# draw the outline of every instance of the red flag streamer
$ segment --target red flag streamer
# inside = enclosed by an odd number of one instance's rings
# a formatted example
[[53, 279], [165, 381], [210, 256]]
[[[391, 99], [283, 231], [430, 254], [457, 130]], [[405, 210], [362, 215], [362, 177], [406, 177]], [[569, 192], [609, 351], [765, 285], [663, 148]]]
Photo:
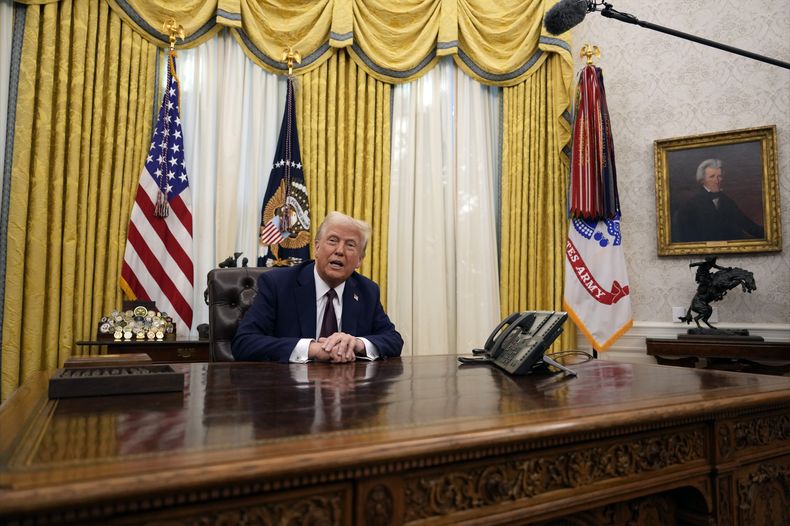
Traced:
[[614, 151], [609, 124], [609, 118], [604, 94], [603, 79], [600, 69], [588, 64], [580, 73], [577, 91], [573, 132], [569, 194], [569, 215], [576, 218], [593, 219], [614, 218], [619, 212], [619, 203], [616, 187], [616, 172], [614, 164]]

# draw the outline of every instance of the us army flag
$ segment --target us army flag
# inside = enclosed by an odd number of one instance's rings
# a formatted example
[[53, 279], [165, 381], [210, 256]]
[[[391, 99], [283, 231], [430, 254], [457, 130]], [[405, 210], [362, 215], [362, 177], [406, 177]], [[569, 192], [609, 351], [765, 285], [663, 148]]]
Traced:
[[609, 115], [605, 95], [602, 70], [589, 64], [580, 73], [575, 103], [569, 191], [569, 225], [565, 251], [566, 258], [565, 273], [564, 308], [596, 351], [605, 351], [633, 324], [629, 286], [621, 235], [619, 197], [617, 189], [615, 159]]
[[632, 312], [619, 218], [596, 220], [570, 219], [565, 251], [566, 256], [565, 273], [564, 308], [596, 351], [606, 351], [632, 324]]

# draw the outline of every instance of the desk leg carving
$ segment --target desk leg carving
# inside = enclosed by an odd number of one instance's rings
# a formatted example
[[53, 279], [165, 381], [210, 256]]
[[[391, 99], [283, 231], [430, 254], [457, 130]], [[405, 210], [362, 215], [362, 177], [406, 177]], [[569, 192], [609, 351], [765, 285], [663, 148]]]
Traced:
[[732, 525], [733, 512], [732, 503], [732, 475], [727, 475], [721, 476], [716, 479], [716, 486], [717, 504], [718, 526], [728, 526]]
[[738, 476], [737, 489], [739, 524], [747, 526], [790, 524], [790, 455], [776, 462], [766, 462], [751, 466], [741, 471]]

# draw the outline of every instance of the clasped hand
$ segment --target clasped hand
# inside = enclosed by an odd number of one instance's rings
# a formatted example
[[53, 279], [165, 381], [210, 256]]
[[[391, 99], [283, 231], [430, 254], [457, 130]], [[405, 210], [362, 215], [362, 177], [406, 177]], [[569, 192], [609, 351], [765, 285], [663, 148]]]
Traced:
[[316, 342], [311, 342], [311, 357], [319, 361], [326, 361], [338, 363], [342, 363], [356, 361], [356, 352], [365, 350], [363, 342], [354, 336], [346, 333], [337, 332], [329, 336], [321, 338]]

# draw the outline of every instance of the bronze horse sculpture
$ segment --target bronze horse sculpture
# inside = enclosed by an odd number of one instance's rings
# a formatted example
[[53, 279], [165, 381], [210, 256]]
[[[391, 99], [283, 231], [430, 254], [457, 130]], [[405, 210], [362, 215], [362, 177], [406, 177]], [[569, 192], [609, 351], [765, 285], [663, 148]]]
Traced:
[[[693, 320], [701, 329], [700, 320], [712, 329], [717, 329], [708, 322], [713, 310], [710, 303], [724, 298], [728, 291], [740, 285], [744, 292], [752, 293], [756, 288], [753, 272], [736, 267], [720, 267], [715, 264], [715, 258], [707, 258], [705, 263], [692, 264], [689, 266], [700, 266], [697, 276], [698, 289], [685, 316], [678, 318], [684, 322], [689, 323]], [[719, 268], [717, 272], [708, 275], [710, 268]], [[707, 278], [701, 276], [703, 270]], [[697, 313], [692, 318], [692, 312]]]

